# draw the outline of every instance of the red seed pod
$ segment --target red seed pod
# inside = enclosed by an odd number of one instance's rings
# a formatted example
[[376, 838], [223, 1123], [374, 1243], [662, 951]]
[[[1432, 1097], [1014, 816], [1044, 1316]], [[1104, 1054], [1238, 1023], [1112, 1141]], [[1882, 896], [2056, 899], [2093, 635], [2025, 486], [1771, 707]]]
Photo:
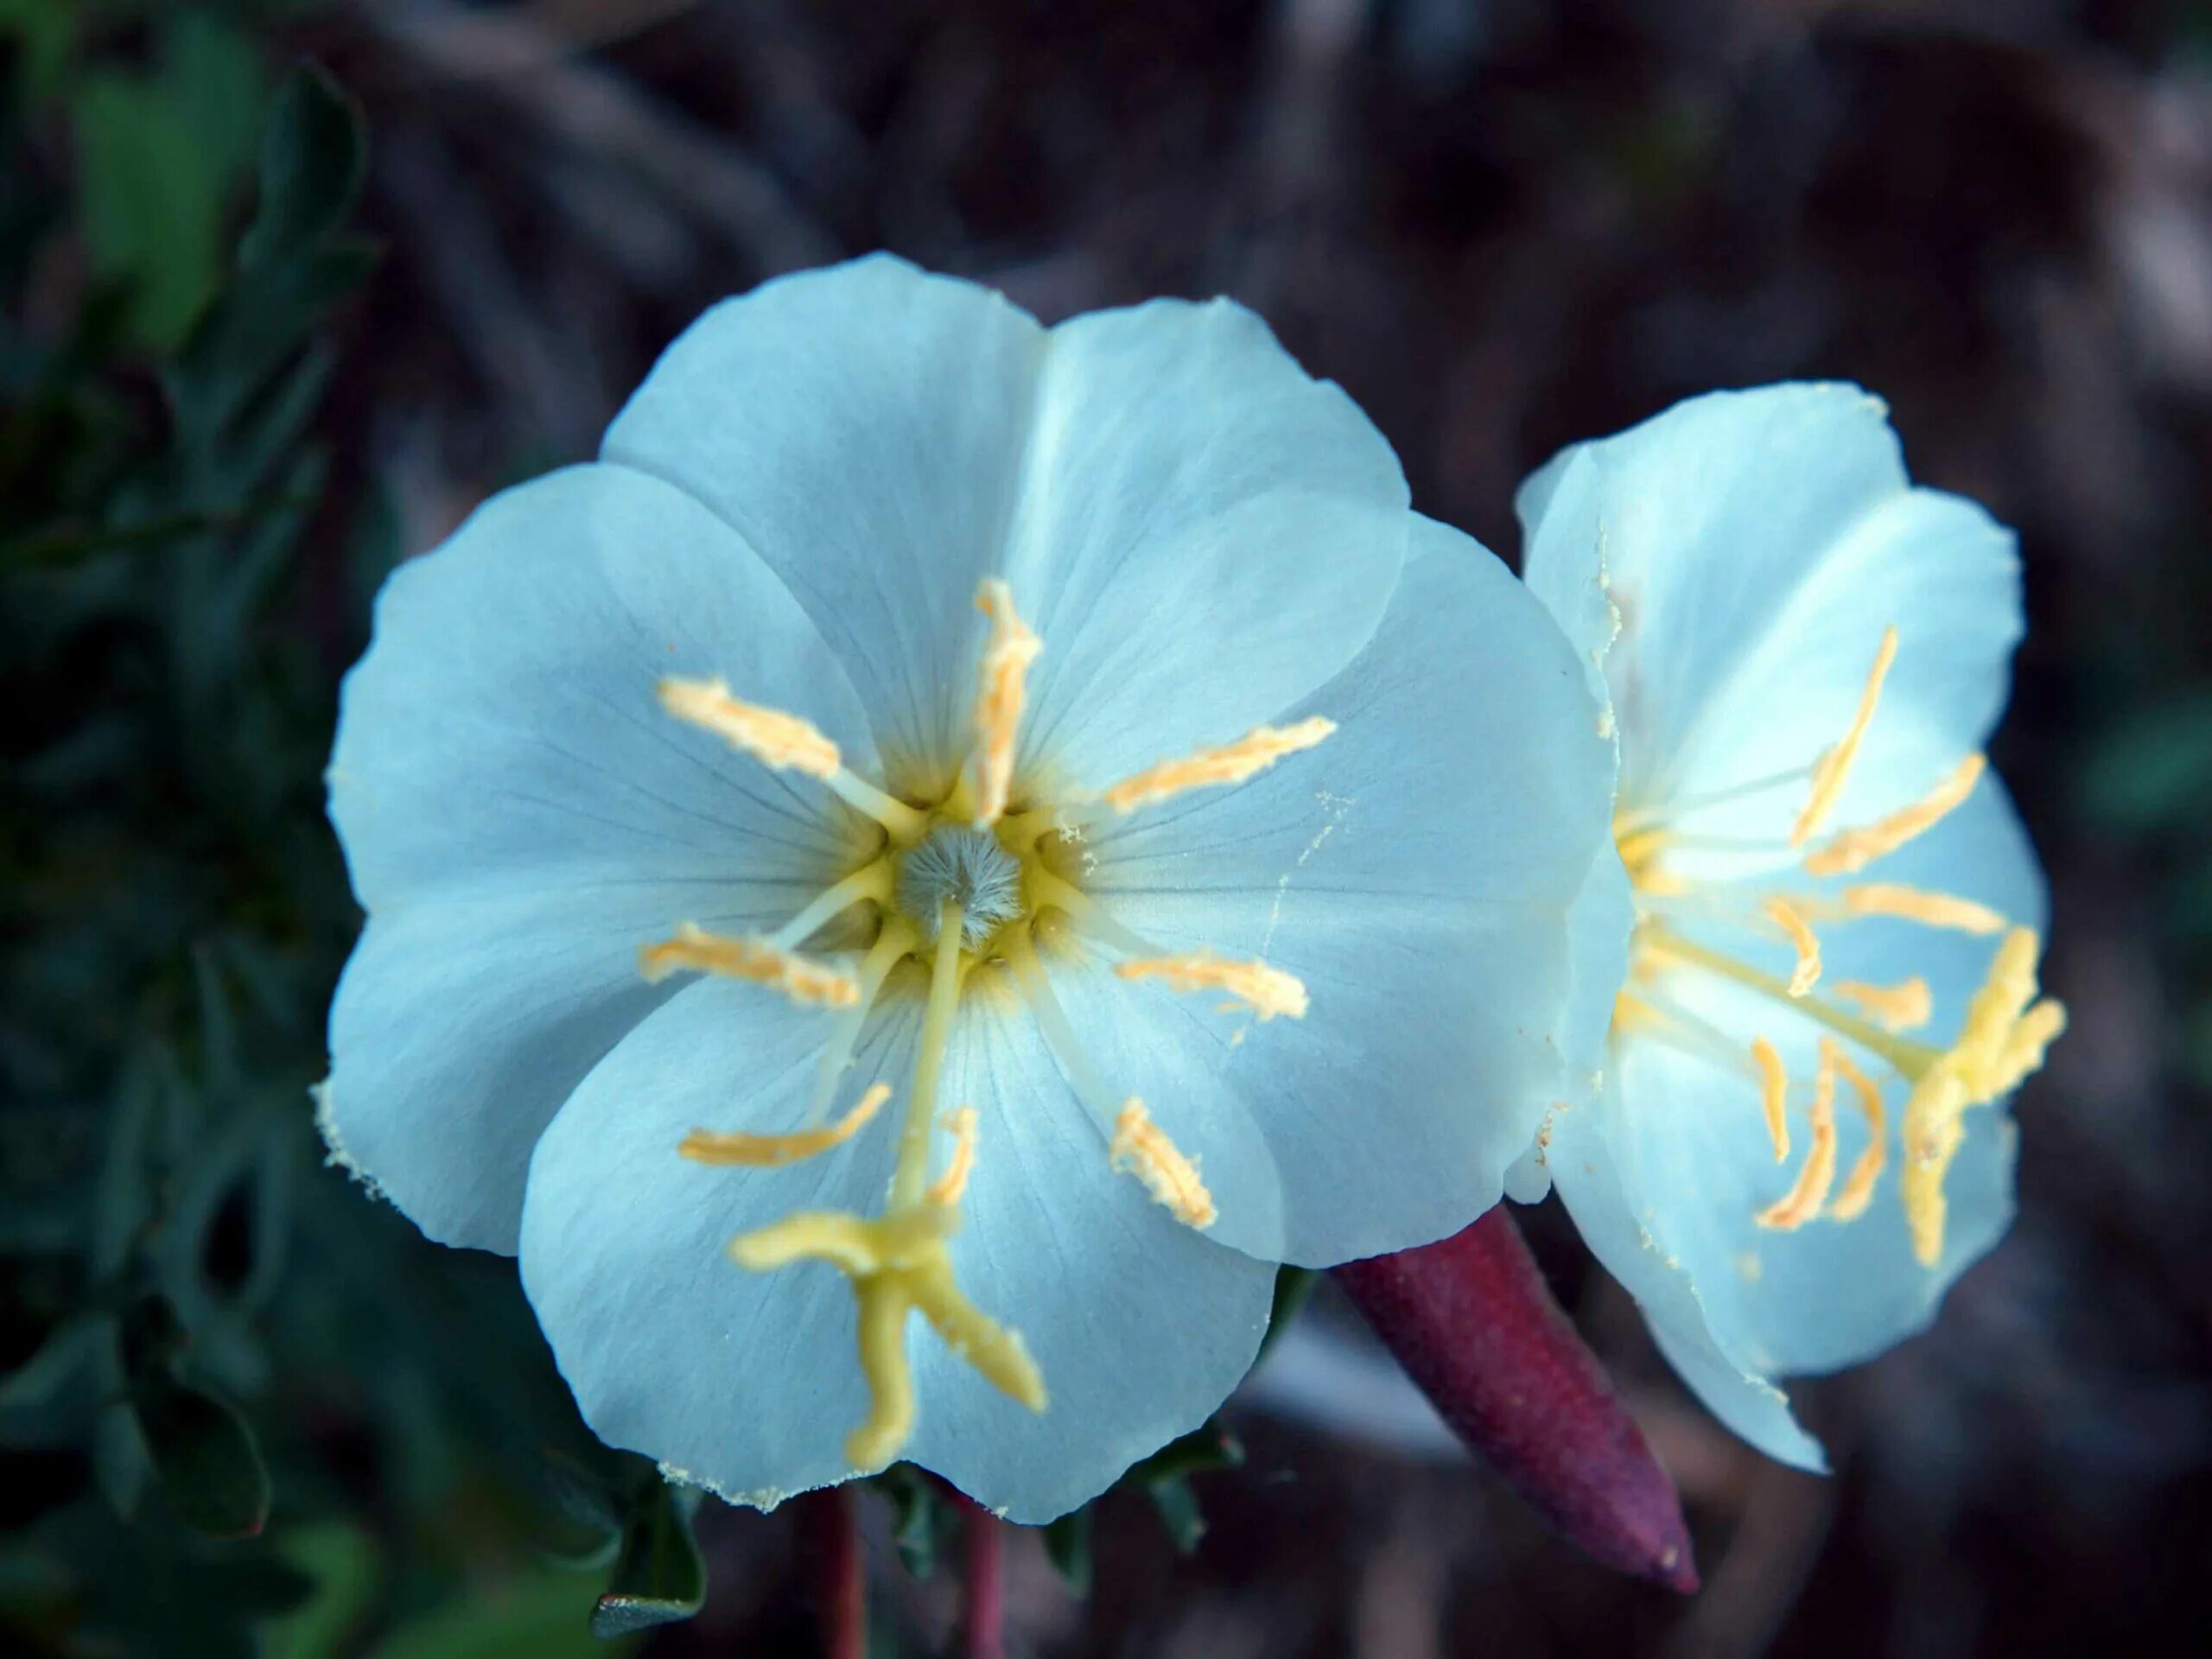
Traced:
[[1689, 1536], [1673, 1483], [1617, 1396], [1610, 1379], [1559, 1306], [1506, 1208], [1502, 1204], [1459, 1233], [1427, 1246], [1345, 1264], [1334, 1274], [1398, 1361], [1456, 1433], [1560, 1535], [1602, 1563], [1688, 1593], [1699, 1588]]

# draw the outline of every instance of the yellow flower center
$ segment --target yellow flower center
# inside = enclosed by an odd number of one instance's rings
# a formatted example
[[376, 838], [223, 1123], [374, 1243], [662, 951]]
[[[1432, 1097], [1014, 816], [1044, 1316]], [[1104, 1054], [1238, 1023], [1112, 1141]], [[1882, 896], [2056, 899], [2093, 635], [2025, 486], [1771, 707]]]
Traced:
[[[2037, 993], [2037, 936], [1974, 900], [1888, 882], [1859, 882], [1835, 892], [1802, 889], [1797, 878], [1855, 875], [1934, 827], [1969, 797], [1986, 766], [1980, 754], [1967, 755], [1923, 798], [1872, 823], [1824, 833], [1874, 715], [1898, 644], [1896, 628], [1886, 629], [1850, 728], [1808, 766], [1700, 796], [1618, 812], [1613, 831], [1637, 904], [1628, 982], [1615, 1000], [1613, 1039], [1661, 1041], [1741, 1075], [1757, 1088], [1777, 1163], [1789, 1158], [1791, 1105], [1802, 1101], [1811, 1144], [1790, 1192], [1757, 1215], [1760, 1226], [1791, 1231], [1821, 1216], [1847, 1223], [1866, 1211], [1888, 1160], [1889, 1115], [1881, 1086], [1853, 1054], [1904, 1083], [1900, 1196], [1917, 1259], [1931, 1267], [1942, 1257], [1946, 1226], [1945, 1176], [1964, 1139], [1963, 1113], [2002, 1096], [2037, 1068], [2066, 1023], [2063, 1006]], [[1957, 1039], [1944, 1049], [1905, 1038], [1935, 1014], [1929, 983], [1917, 975], [1890, 986], [1824, 979], [1817, 928], [1877, 916], [1902, 919], [1925, 928], [2002, 937], [1985, 985], [1969, 1002]], [[1780, 1015], [1820, 1027], [1820, 1059], [1808, 1094], [1794, 1088], [1774, 1044], [1762, 1033], [1745, 1046], [1687, 1007], [1675, 989], [1682, 976], [1704, 974], [1756, 993]], [[1687, 825], [1700, 811], [1773, 789], [1802, 785], [1808, 795], [1786, 841], [1767, 845], [1700, 836]], [[1689, 875], [1669, 860], [1676, 853], [1786, 851], [1796, 860], [1781, 872], [1732, 880]], [[1838, 1084], [1867, 1125], [1866, 1147], [1836, 1190]], [[1684, 924], [1732, 927], [1751, 942], [1743, 956], [1688, 937]], [[1789, 958], [1786, 971], [1765, 968], [1751, 951], [1762, 947]]]
[[[879, 1216], [805, 1211], [734, 1240], [729, 1250], [741, 1268], [764, 1273], [804, 1261], [827, 1262], [848, 1276], [856, 1300], [859, 1358], [872, 1408], [844, 1447], [856, 1472], [885, 1466], [912, 1436], [917, 1411], [906, 1347], [908, 1314], [916, 1313], [988, 1381], [1034, 1411], [1046, 1406], [1046, 1381], [1019, 1334], [975, 1306], [957, 1287], [949, 1250], [979, 1149], [976, 1109], [938, 1110], [939, 1080], [961, 1000], [987, 982], [1003, 982], [1026, 1001], [1071, 1090], [1115, 1132], [1102, 1150], [1108, 1167], [1129, 1172], [1181, 1223], [1205, 1229], [1219, 1213], [1197, 1165], [1151, 1117], [1141, 1100], [1109, 1091], [1057, 1000], [1042, 959], [1079, 941], [1116, 953], [1121, 976], [1225, 995], [1223, 1010], [1302, 1019], [1310, 999], [1297, 978], [1263, 962], [1165, 952], [1117, 921], [1084, 889], [1084, 841], [1091, 827], [1198, 789], [1236, 785], [1325, 739], [1335, 727], [1318, 717], [1158, 763], [1095, 794], [1033, 799], [1016, 766], [1028, 671], [1043, 649], [1002, 581], [985, 581], [976, 602], [990, 624], [977, 671], [969, 754], [933, 799], [904, 794], [853, 774], [834, 741], [798, 714], [736, 698], [721, 681], [664, 679], [659, 699], [669, 715], [715, 734], [760, 764], [814, 778], [860, 816], [868, 830], [850, 869], [770, 935], [730, 938], [683, 922], [639, 955], [648, 979], [688, 970], [750, 982], [829, 1013], [809, 1121], [782, 1132], [694, 1130], [676, 1150], [701, 1165], [769, 1170], [830, 1153], [853, 1141], [893, 1098], [893, 1084], [875, 1081], [842, 1116], [830, 1115], [871, 1008], [887, 995], [919, 995], [924, 1011], [888, 1200]], [[820, 953], [842, 945], [858, 954], [849, 964]], [[939, 1134], [951, 1143], [932, 1179]]]

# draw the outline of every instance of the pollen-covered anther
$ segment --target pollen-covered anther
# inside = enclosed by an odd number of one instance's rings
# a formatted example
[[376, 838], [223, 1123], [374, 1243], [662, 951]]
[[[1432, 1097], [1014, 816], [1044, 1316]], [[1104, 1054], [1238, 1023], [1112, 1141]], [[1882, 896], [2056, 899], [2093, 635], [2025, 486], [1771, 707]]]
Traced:
[[1778, 1230], [1794, 1230], [1815, 1217], [1827, 1198], [1834, 1178], [1837, 1138], [1833, 1103], [1838, 1071], [1836, 1045], [1823, 1039], [1813, 1100], [1808, 1115], [1812, 1143], [1797, 1179], [1789, 1194], [1756, 1216], [1758, 1226]]
[[1201, 1179], [1197, 1166], [1151, 1119], [1141, 1101], [1133, 1096], [1121, 1107], [1109, 1152], [1113, 1168], [1135, 1173], [1153, 1196], [1181, 1222], [1197, 1230], [1211, 1226], [1218, 1217], [1214, 1200]]
[[1977, 753], [1967, 756], [1922, 799], [1869, 825], [1841, 831], [1807, 855], [1802, 865], [1808, 874], [1818, 877], [1855, 874], [1927, 831], [1968, 798], [1987, 767], [1985, 757]]
[[798, 1002], [844, 1009], [858, 1005], [861, 994], [858, 980], [842, 969], [779, 947], [759, 937], [738, 938], [714, 934], [688, 922], [680, 925], [673, 938], [645, 947], [639, 953], [639, 970], [647, 981], [658, 981], [673, 973], [690, 969], [773, 987]]
[[1179, 956], [1130, 959], [1116, 964], [1116, 976], [1128, 980], [1158, 978], [1176, 992], [1223, 990], [1255, 1012], [1262, 1023], [1279, 1015], [1301, 1020], [1311, 1002], [1305, 985], [1297, 977], [1260, 961], [1239, 961], [1216, 957], [1209, 951], [1203, 950]]
[[1928, 981], [1915, 976], [1890, 987], [1855, 981], [1835, 981], [1831, 987], [1832, 994], [1890, 1030], [1901, 1033], [1916, 1029], [1927, 1024], [1933, 1014], [1933, 997]]
[[1763, 1114], [1774, 1151], [1777, 1163], [1786, 1161], [1791, 1146], [1786, 1111], [1788, 1075], [1779, 1054], [1770, 1041], [1762, 1037], [1754, 1039], [1750, 1049], [1761, 1088]]
[[694, 1129], [678, 1146], [679, 1155], [693, 1161], [713, 1166], [778, 1167], [813, 1157], [847, 1142], [874, 1116], [892, 1096], [889, 1084], [878, 1083], [868, 1089], [858, 1103], [834, 1123], [808, 1130], [783, 1134], [760, 1134]]
[[1999, 912], [1978, 902], [1954, 895], [1892, 883], [1867, 883], [1846, 887], [1841, 896], [1843, 912], [1851, 917], [1891, 917], [1916, 922], [1925, 925], [1983, 935], [2003, 931], [2006, 919]]
[[1020, 723], [1026, 701], [1026, 677], [1029, 666], [1041, 650], [1041, 641], [1016, 613], [1009, 585], [993, 578], [980, 584], [976, 606], [990, 619], [991, 627], [982, 660], [973, 718], [977, 751], [974, 760], [975, 822], [988, 827], [1004, 814], [1012, 782]]
[[1762, 913], [1784, 935], [1797, 955], [1788, 988], [1789, 996], [1801, 998], [1808, 995], [1819, 982], [1822, 969], [1819, 942], [1811, 927], [1795, 907], [1779, 897], [1768, 899], [1762, 906]]
[[1789, 835], [1790, 845], [1802, 846], [1811, 838], [1841, 797], [1850, 771], [1876, 713], [1885, 677], [1896, 657], [1898, 637], [1895, 626], [1885, 628], [1853, 718], [1845, 734], [1815, 762], [1809, 796]]
[[1337, 729], [1334, 722], [1323, 716], [1312, 716], [1287, 728], [1261, 727], [1232, 743], [1200, 749], [1189, 755], [1156, 764], [1111, 786], [1101, 798], [1116, 813], [1125, 814], [1194, 789], [1243, 783], [1286, 757], [1316, 747]]
[[1830, 1059], [1842, 1080], [1853, 1090], [1867, 1129], [1867, 1143], [1829, 1209], [1830, 1217], [1840, 1222], [1849, 1222], [1862, 1215], [1869, 1205], [1887, 1157], [1886, 1142], [1887, 1116], [1879, 1088], [1851, 1060], [1844, 1050], [1831, 1039], [1824, 1039], [1824, 1055]]
[[773, 708], [746, 702], [733, 696], [721, 679], [698, 680], [671, 677], [659, 681], [658, 698], [668, 714], [711, 732], [772, 768], [794, 770], [826, 780], [838, 772], [842, 764], [838, 746], [806, 719]]
[[1906, 1103], [1902, 1135], [1904, 1156], [1901, 1190], [1916, 1256], [1932, 1267], [1942, 1255], [1948, 1211], [1943, 1185], [1948, 1167], [1964, 1141], [1963, 1114], [2007, 1092], [2040, 1065], [2049, 1046], [2065, 1028], [2064, 1006], [2051, 999], [2037, 1000], [2038, 937], [2031, 929], [2014, 928], [1999, 945], [1984, 984], [1971, 1001], [1958, 1040], [1923, 1073]]
[[975, 1108], [964, 1105], [944, 1116], [940, 1125], [954, 1136], [954, 1147], [945, 1169], [926, 1190], [925, 1197], [930, 1203], [948, 1206], [957, 1205], [963, 1199], [971, 1174], [976, 1156], [979, 1116]]

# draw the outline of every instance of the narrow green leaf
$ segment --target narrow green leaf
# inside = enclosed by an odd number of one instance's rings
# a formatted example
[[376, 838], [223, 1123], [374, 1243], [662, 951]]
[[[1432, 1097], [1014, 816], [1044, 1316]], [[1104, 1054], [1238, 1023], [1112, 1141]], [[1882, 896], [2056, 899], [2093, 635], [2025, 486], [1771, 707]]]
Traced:
[[319, 67], [308, 63], [294, 73], [280, 91], [263, 140], [259, 172], [260, 199], [256, 214], [238, 247], [240, 265], [248, 271], [262, 269], [289, 255], [311, 250], [329, 237], [349, 216], [359, 197], [365, 173], [366, 147], [363, 117], [356, 103]]
[[1187, 1556], [1196, 1550], [1206, 1529], [1199, 1503], [1186, 1478], [1178, 1475], [1152, 1482], [1147, 1492], [1178, 1552]]
[[912, 1465], [896, 1464], [871, 1482], [891, 1500], [893, 1508], [893, 1540], [906, 1573], [922, 1580], [932, 1576], [958, 1525], [958, 1517], [930, 1477]]
[[257, 1535], [266, 1522], [271, 1498], [270, 1478], [249, 1429], [235, 1411], [212, 1395], [172, 1382], [149, 1379], [134, 1389], [135, 1411], [152, 1457], [156, 1483], [176, 1519], [194, 1530], [219, 1539]]
[[699, 1611], [706, 1594], [705, 1571], [688, 1516], [671, 1487], [658, 1483], [643, 1495], [632, 1516], [608, 1589], [598, 1599], [590, 1617], [591, 1633], [601, 1638], [620, 1637], [650, 1627], [690, 1618]]
[[1319, 1275], [1316, 1270], [1286, 1264], [1279, 1267], [1273, 1294], [1269, 1325], [1254, 1361], [1255, 1366], [1268, 1353], [1274, 1343], [1294, 1325], [1311, 1297]]
[[1091, 1511], [1087, 1505], [1059, 1517], [1043, 1528], [1043, 1540], [1046, 1555], [1074, 1595], [1079, 1598], [1088, 1598], [1093, 1584], [1092, 1526]]

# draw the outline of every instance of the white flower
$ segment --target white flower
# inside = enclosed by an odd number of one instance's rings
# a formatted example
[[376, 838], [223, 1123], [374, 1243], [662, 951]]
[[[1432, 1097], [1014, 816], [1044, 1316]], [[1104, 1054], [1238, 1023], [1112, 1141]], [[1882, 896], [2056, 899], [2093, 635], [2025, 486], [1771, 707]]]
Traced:
[[1325, 1265], [1448, 1234], [1486, 1206], [1562, 1080], [1556, 1039], [1570, 985], [1564, 918], [1603, 837], [1610, 760], [1571, 649], [1527, 592], [1466, 538], [1413, 518], [1389, 448], [1339, 391], [1308, 379], [1243, 310], [1165, 302], [1043, 327], [989, 291], [875, 258], [777, 282], [710, 312], [670, 351], [609, 432], [601, 461], [505, 493], [386, 588], [372, 649], [347, 683], [330, 798], [368, 924], [334, 1005], [324, 1121], [334, 1147], [437, 1239], [520, 1253], [524, 1286], [588, 1419], [602, 1436], [757, 1503], [909, 1457], [1022, 1521], [1062, 1513], [1211, 1410], [1243, 1374], [1263, 1331], [1276, 1262]]
[[1808, 1467], [1822, 1460], [1771, 1379], [1854, 1363], [1926, 1325], [1947, 1286], [1998, 1239], [2011, 1217], [2013, 1129], [2000, 1101], [2039, 1062], [2065, 1018], [2035, 983], [2045, 892], [2032, 852], [1980, 747], [2001, 709], [2021, 614], [2012, 537], [1969, 501], [1910, 485], [1881, 404], [1853, 386], [1797, 384], [1693, 399], [1618, 437], [1572, 447], [1526, 483], [1521, 497], [1529, 586], [1567, 628], [1609, 692], [1620, 753], [1613, 857], [1602, 858], [1575, 915], [1578, 1009], [1572, 1047], [1597, 1096], [1555, 1114], [1513, 1183], [1517, 1197], [1540, 1196], [1548, 1173], [1599, 1257], [1637, 1297], [1669, 1359], [1724, 1421], [1772, 1456]]

